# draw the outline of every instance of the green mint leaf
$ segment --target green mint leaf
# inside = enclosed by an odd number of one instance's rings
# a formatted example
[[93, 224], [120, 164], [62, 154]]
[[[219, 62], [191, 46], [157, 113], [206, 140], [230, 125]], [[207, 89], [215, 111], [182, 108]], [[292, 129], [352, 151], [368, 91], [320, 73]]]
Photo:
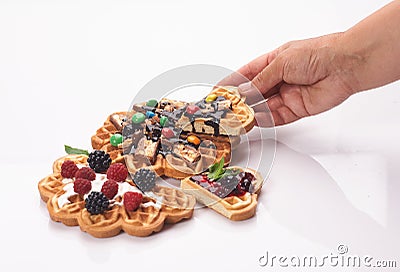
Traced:
[[224, 157], [222, 157], [220, 161], [216, 163], [209, 167], [209, 171], [208, 178], [213, 180], [217, 180], [218, 179], [223, 175], [224, 171], [225, 171], [223, 167], [224, 167]]
[[65, 152], [68, 154], [81, 154], [86, 155], [88, 156], [89, 154], [90, 153], [86, 150], [75, 148], [72, 147], [67, 145], [64, 145]]
[[221, 177], [221, 178], [227, 176], [231, 175], [234, 176], [240, 173], [241, 171], [240, 169], [232, 168], [228, 169], [226, 169], [224, 173]]

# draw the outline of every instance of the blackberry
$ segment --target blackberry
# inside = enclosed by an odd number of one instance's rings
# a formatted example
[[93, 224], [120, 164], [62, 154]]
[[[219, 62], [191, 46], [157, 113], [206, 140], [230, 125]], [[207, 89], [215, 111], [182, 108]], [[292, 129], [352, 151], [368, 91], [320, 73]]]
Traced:
[[137, 187], [143, 191], [148, 191], [152, 189], [155, 185], [155, 182], [156, 176], [155, 172], [149, 169], [141, 168], [143, 169], [140, 169], [134, 174], [133, 179], [134, 183], [138, 186]]
[[106, 172], [109, 167], [111, 163], [111, 160], [110, 155], [100, 150], [96, 150], [92, 152], [91, 152], [87, 161], [89, 165], [94, 171], [98, 173], [102, 173]]
[[241, 190], [252, 193], [253, 189], [252, 181], [256, 178], [250, 173], [246, 172], [243, 176], [243, 177], [240, 183]]
[[105, 195], [101, 192], [98, 192], [92, 191], [85, 200], [86, 204], [85, 203], [85, 207], [89, 212], [90, 214], [95, 215], [104, 213], [108, 208], [109, 206], [109, 201]]
[[228, 176], [224, 176], [217, 181], [220, 183], [221, 183], [221, 185], [229, 191], [228, 194], [232, 191], [233, 191], [235, 187], [239, 184], [240, 180], [240, 179], [239, 175], [226, 175]]
[[221, 186], [219, 187], [215, 190], [214, 194], [221, 198], [223, 198], [229, 195], [232, 191], [231, 189]]

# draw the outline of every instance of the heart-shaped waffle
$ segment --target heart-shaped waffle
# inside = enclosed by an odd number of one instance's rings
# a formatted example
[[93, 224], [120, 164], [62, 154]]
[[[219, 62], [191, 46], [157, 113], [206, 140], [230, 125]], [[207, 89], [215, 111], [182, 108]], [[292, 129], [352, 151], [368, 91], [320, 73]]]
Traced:
[[[184, 219], [191, 218], [195, 203], [195, 198], [185, 194], [179, 190], [172, 188], [160, 186], [156, 186], [149, 192], [143, 195], [140, 205], [133, 211], [127, 210], [123, 202], [123, 192], [141, 192], [131, 182], [127, 181], [118, 183], [118, 192], [114, 198], [110, 201], [110, 207], [102, 213], [98, 214], [91, 214], [85, 206], [85, 196], [75, 193], [73, 188], [74, 184], [74, 179], [63, 178], [61, 174], [61, 167], [65, 160], [73, 161], [78, 167], [87, 167], [87, 157], [83, 155], [68, 155], [55, 161], [53, 165], [53, 173], [41, 180], [38, 184], [39, 193], [43, 201], [47, 202], [47, 206], [51, 219], [57, 222], [61, 222], [68, 226], [80, 226], [81, 230], [99, 238], [110, 237], [116, 235], [122, 231], [135, 236], [147, 236], [155, 232], [159, 232], [166, 223], [176, 223]], [[92, 183], [105, 181], [108, 178], [103, 174], [96, 174], [96, 180]]]
[[[233, 166], [225, 169], [233, 172], [211, 182], [208, 176], [209, 172], [205, 172], [200, 175], [185, 178], [181, 182], [181, 187], [185, 193], [195, 196], [198, 202], [207, 206], [231, 220], [236, 221], [248, 219], [255, 214], [257, 205], [257, 199], [263, 183], [263, 179], [259, 173], [252, 169]], [[247, 182], [248, 186], [244, 186], [243, 181]], [[235, 181], [235, 176], [241, 177]]]

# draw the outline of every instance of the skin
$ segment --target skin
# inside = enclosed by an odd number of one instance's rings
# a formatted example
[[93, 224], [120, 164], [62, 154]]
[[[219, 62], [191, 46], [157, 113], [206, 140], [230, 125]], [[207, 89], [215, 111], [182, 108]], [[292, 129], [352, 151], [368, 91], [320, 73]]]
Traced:
[[[340, 104], [350, 96], [358, 92], [378, 87], [400, 79], [400, 26], [400, 0], [392, 2], [363, 20], [345, 32], [337, 33], [310, 39], [289, 42], [270, 52], [259, 57], [242, 67], [236, 72], [217, 84], [239, 86], [241, 93], [245, 96], [249, 105], [253, 105], [256, 115], [257, 125], [264, 127], [277, 126], [287, 124], [302, 118], [320, 113], [330, 109]], [[273, 121], [266, 109], [266, 105], [270, 109]]]

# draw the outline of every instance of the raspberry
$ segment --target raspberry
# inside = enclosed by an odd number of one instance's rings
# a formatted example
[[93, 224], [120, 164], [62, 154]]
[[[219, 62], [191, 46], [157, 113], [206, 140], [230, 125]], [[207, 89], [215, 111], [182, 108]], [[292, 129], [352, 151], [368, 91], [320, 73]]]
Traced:
[[155, 172], [149, 169], [141, 168], [143, 169], [139, 169], [134, 175], [133, 180], [137, 187], [143, 191], [148, 191], [152, 189], [155, 185], [155, 180], [156, 176]]
[[105, 213], [104, 212], [108, 209], [109, 205], [109, 201], [105, 195], [101, 192], [92, 191], [85, 200], [86, 203], [85, 206], [89, 213], [93, 215]]
[[74, 177], [76, 172], [79, 170], [78, 168], [73, 161], [69, 160], [65, 160], [62, 165], [61, 168], [61, 173], [62, 177], [67, 178], [72, 178]]
[[128, 171], [124, 164], [120, 163], [114, 163], [116, 164], [112, 164], [107, 171], [107, 178], [110, 179], [120, 182], [125, 181], [128, 175]]
[[80, 169], [75, 173], [75, 178], [82, 178], [87, 179], [91, 181], [95, 180], [96, 179], [96, 175], [94, 171], [90, 168], [88, 167], [84, 167]]
[[141, 194], [137, 192], [126, 192], [123, 197], [123, 203], [127, 211], [134, 211], [138, 208], [141, 203], [143, 198], [142, 194]]
[[92, 187], [92, 185], [90, 181], [86, 179], [82, 178], [76, 178], [74, 182], [74, 192], [79, 193], [77, 194], [83, 195], [89, 193]]
[[89, 157], [87, 161], [89, 165], [95, 172], [100, 173], [104, 173], [109, 167], [111, 163], [111, 160], [110, 155], [100, 150], [95, 150], [89, 154]]
[[103, 185], [101, 189], [101, 192], [109, 199], [113, 199], [116, 194], [117, 194], [119, 186], [118, 185], [114, 180], [108, 179]]

